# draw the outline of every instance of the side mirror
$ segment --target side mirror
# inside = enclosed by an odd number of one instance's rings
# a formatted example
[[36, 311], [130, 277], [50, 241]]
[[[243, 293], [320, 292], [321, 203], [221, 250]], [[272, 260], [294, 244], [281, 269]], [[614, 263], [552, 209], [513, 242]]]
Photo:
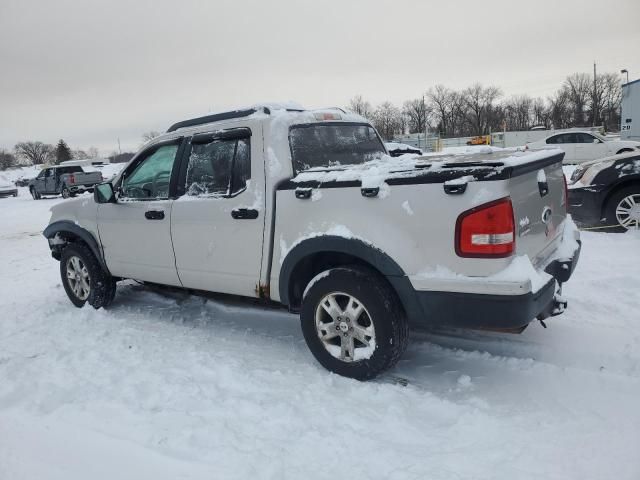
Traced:
[[116, 203], [116, 199], [115, 194], [112, 183], [103, 183], [95, 186], [94, 191], [94, 198], [95, 202], [100, 204], [107, 203]]
[[602, 143], [600, 139], [594, 138], [593, 143], [596, 144]]

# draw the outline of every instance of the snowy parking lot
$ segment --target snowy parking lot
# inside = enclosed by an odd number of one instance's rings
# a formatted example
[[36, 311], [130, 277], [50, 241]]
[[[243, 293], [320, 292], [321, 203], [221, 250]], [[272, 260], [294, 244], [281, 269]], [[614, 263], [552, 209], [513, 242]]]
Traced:
[[565, 314], [548, 320], [548, 329], [534, 322], [520, 335], [473, 332], [414, 332], [408, 352], [390, 374], [366, 384], [330, 374], [317, 364], [306, 347], [296, 317], [280, 311], [153, 293], [132, 282], [119, 286], [116, 302], [107, 310], [77, 309], [69, 302], [60, 283], [58, 262], [52, 259], [41, 232], [49, 219], [49, 208], [62, 199], [32, 200], [23, 187], [18, 198], [0, 199], [0, 479], [202, 479], [206, 478], [307, 479], [639, 479], [640, 467], [640, 235], [584, 232], [582, 257], [573, 278], [563, 289], [570, 306]]

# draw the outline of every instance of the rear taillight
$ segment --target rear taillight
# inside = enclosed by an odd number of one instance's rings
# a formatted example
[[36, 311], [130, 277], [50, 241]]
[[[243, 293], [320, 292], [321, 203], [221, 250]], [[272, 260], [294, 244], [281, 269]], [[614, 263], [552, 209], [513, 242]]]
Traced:
[[455, 247], [457, 255], [463, 257], [497, 258], [510, 256], [515, 250], [515, 234], [513, 208], [509, 197], [484, 204], [462, 213], [457, 219], [455, 237]]
[[71, 183], [75, 183], [75, 177], [72, 173], [69, 177], [69, 182]]
[[563, 204], [565, 208], [565, 213], [568, 212], [568, 188], [566, 176], [563, 174], [564, 187], [563, 196]]

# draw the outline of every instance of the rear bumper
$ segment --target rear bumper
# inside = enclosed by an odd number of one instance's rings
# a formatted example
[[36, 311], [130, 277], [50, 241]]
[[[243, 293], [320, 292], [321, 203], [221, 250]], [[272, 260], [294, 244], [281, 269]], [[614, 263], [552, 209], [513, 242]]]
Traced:
[[93, 192], [94, 188], [95, 185], [73, 185], [68, 187], [70, 191], [70, 192], [74, 193]]
[[16, 189], [6, 190], [1, 190], [0, 193], [0, 197], [15, 196], [17, 196], [18, 192], [17, 187]]
[[[545, 318], [562, 312], [564, 308], [558, 308], [560, 301], [556, 296], [557, 286], [569, 280], [578, 262], [582, 244], [578, 241], [578, 248], [567, 258], [551, 261], [544, 271], [554, 277], [536, 292], [514, 295], [486, 294], [433, 291], [414, 291], [425, 319], [432, 325], [474, 329], [514, 331], [521, 330], [536, 318]], [[415, 321], [411, 323], [424, 323], [424, 321]]]

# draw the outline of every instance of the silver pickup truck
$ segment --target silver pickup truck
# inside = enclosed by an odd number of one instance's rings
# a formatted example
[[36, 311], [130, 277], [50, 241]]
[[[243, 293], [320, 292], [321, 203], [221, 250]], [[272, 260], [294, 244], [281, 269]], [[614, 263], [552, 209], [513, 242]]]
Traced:
[[92, 192], [95, 185], [103, 182], [103, 178], [100, 172], [97, 171], [85, 172], [81, 166], [50, 166], [42, 169], [38, 176], [31, 180], [28, 185], [29, 190], [34, 200], [38, 200], [44, 195], [60, 195], [64, 198], [72, 197], [79, 193], [87, 191]]
[[567, 212], [566, 184], [562, 171], [563, 152], [554, 149], [537, 152], [492, 152], [475, 155], [389, 156], [377, 132], [364, 118], [337, 110], [312, 111], [277, 109], [264, 106], [181, 121], [142, 148], [115, 181], [96, 186], [93, 201], [74, 200], [54, 206], [49, 226], [44, 231], [53, 257], [60, 261], [61, 280], [71, 302], [79, 308], [88, 303], [97, 309], [113, 302], [118, 280], [131, 279], [208, 296], [212, 292], [252, 298], [300, 313], [302, 332], [311, 352], [325, 368], [342, 375], [360, 379], [372, 378], [396, 363], [407, 346], [409, 325], [440, 326], [520, 332], [532, 321], [561, 313], [566, 305], [559, 291], [575, 269], [580, 249], [579, 233]]

